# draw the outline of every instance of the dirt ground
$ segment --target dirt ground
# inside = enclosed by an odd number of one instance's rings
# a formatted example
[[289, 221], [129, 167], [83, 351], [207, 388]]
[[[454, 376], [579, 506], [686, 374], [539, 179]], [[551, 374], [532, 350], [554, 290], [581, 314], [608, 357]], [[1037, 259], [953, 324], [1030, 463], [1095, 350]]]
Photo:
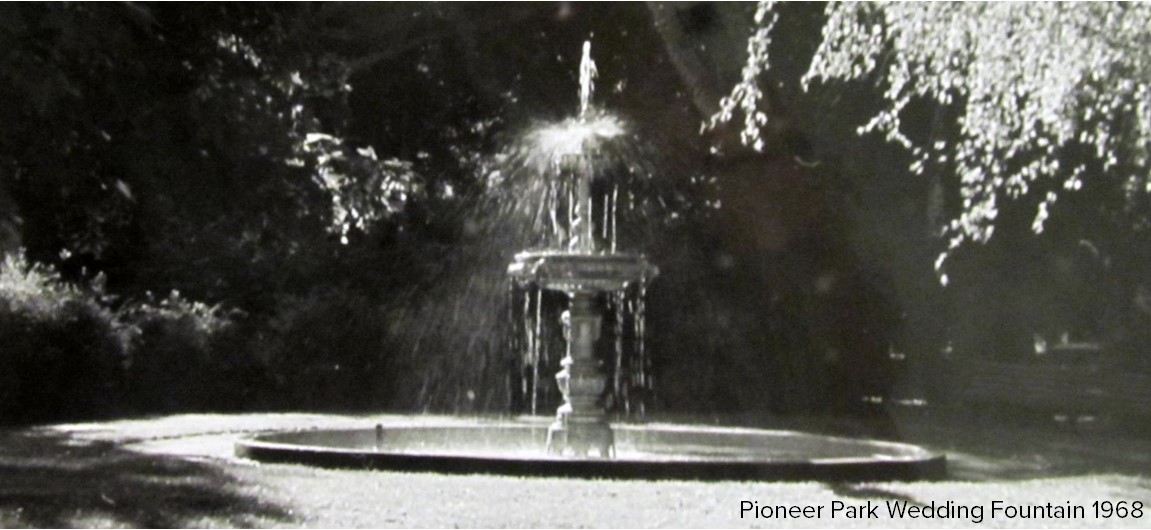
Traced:
[[[587, 480], [316, 469], [302, 466], [261, 464], [232, 457], [234, 440], [247, 434], [287, 429], [368, 427], [382, 421], [446, 421], [442, 418], [305, 414], [249, 414], [241, 415], [183, 415], [155, 418], [0, 430], [0, 527], [759, 527], [1151, 527], [1151, 445], [1145, 437], [1117, 434], [1115, 430], [1081, 432], [1045, 425], [1017, 428], [924, 417], [901, 420], [895, 423], [898, 437], [947, 454], [950, 477], [945, 481], [910, 483], [796, 483]], [[901, 506], [921, 509], [892, 516], [889, 510]]]

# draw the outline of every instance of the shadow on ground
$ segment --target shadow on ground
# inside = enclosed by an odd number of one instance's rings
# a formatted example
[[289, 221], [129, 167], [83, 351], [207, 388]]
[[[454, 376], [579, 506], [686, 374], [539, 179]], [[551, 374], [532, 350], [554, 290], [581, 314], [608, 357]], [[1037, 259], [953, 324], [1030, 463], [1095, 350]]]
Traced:
[[[909, 412], [898, 410], [861, 417], [801, 417], [760, 419], [750, 418], [722, 418], [730, 424], [797, 431], [844, 437], [886, 440], [914, 444], [947, 456], [948, 479], [979, 482], [1011, 481], [1107, 474], [1129, 476], [1151, 480], [1151, 424], [1144, 418], [1117, 419], [1098, 425], [1066, 425], [1038, 414], [1024, 418], [1000, 413], [975, 414], [944, 409]], [[700, 424], [708, 421], [690, 418]]]
[[294, 520], [287, 510], [260, 500], [256, 486], [245, 483], [210, 463], [135, 453], [118, 447], [110, 442], [78, 440], [65, 434], [28, 429], [0, 430], [0, 527], [28, 527], [51, 528], [98, 526], [159, 528], [221, 526], [230, 527], [281, 526]]
[[884, 501], [900, 501], [918, 505], [922, 503], [915, 498], [901, 493], [873, 485], [866, 484], [846, 483], [827, 483], [827, 488], [840, 497], [859, 499], [876, 499]]
[[899, 421], [904, 440], [924, 446], [947, 455], [949, 475], [952, 479], [975, 481], [1023, 480], [1105, 474], [1123, 475], [1151, 480], [1151, 439], [1143, 429], [1124, 428], [1137, 426], [1112, 425], [1095, 429], [1075, 429], [1048, 422], [1017, 423], [994, 417], [981, 418], [977, 420], [947, 415], [942, 417]]

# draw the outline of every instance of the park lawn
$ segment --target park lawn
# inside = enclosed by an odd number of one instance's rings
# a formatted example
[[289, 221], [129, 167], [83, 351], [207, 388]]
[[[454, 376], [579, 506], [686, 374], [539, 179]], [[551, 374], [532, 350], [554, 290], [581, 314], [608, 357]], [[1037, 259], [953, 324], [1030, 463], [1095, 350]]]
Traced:
[[[1148, 527], [1151, 521], [1146, 509], [1140, 519], [1095, 519], [1090, 512], [1094, 501], [1151, 503], [1151, 443], [1102, 433], [1078, 433], [1039, 428], [987, 428], [922, 418], [899, 422], [906, 439], [947, 452], [952, 479], [927, 483], [787, 483], [583, 480], [318, 469], [291, 465], [266, 465], [230, 458], [232, 440], [246, 433], [295, 428], [343, 428], [369, 425], [402, 417], [301, 414], [250, 414], [242, 415], [185, 415], [145, 419], [0, 430], [0, 527], [617, 527], [770, 527], [774, 526], [905, 527], [1005, 526], [1010, 527]], [[983, 507], [983, 519], [889, 519], [887, 502]], [[990, 508], [998, 500], [1005, 506], [1041, 504], [1084, 506], [1087, 519], [1031, 519], [991, 517]], [[820, 509], [820, 518], [757, 519], [739, 515], [742, 501]], [[857, 507], [876, 506], [877, 519], [829, 517], [832, 505]]]

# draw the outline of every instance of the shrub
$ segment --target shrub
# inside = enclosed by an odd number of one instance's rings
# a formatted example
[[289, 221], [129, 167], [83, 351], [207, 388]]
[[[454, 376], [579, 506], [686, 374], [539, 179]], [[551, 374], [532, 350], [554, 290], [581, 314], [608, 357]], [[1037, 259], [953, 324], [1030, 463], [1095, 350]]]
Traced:
[[385, 377], [387, 329], [384, 309], [379, 304], [352, 288], [327, 286], [311, 290], [303, 296], [288, 295], [278, 298], [277, 310], [256, 342], [275, 382], [276, 394], [270, 397], [275, 406], [319, 410], [339, 410], [362, 409], [381, 404], [387, 388]]
[[234, 322], [239, 312], [228, 313], [221, 306], [186, 300], [174, 289], [167, 297], [157, 302], [151, 298], [141, 303], [128, 304], [120, 311], [120, 318], [130, 337], [130, 355], [127, 361], [127, 399], [130, 409], [136, 412], [163, 412], [241, 409], [250, 402], [259, 380], [259, 368], [239, 345]]
[[62, 282], [57, 272], [42, 265], [29, 263], [19, 254], [8, 254], [0, 264], [0, 422], [21, 423], [59, 419], [77, 419], [107, 415], [115, 409], [117, 395], [121, 387], [122, 364], [127, 354], [123, 331], [114, 313], [100, 303], [100, 293], [81, 290]]
[[113, 311], [115, 299], [104, 292], [102, 275], [97, 275], [85, 289], [63, 282], [58, 271], [46, 266], [26, 261], [21, 255], [8, 255], [0, 264], [0, 423], [22, 423], [92, 418], [117, 414], [211, 410], [237, 410], [249, 404], [264, 382], [262, 368], [240, 345], [234, 325], [238, 313], [182, 298], [176, 290], [157, 302], [149, 295], [148, 300], [123, 304]]

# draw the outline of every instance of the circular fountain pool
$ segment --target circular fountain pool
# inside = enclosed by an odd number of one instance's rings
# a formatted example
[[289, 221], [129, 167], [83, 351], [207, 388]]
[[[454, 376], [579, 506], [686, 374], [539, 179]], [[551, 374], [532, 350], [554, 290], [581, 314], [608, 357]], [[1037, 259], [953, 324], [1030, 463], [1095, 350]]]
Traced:
[[946, 475], [945, 457], [908, 444], [759, 429], [662, 424], [614, 425], [616, 454], [613, 459], [552, 457], [546, 451], [547, 424], [530, 422], [429, 425], [384, 425], [379, 428], [348, 430], [317, 430], [264, 434], [236, 443], [236, 456], [272, 463], [293, 463], [329, 467], [468, 474], [479, 473], [524, 476], [714, 480], [770, 480], [867, 481], [939, 479]]

